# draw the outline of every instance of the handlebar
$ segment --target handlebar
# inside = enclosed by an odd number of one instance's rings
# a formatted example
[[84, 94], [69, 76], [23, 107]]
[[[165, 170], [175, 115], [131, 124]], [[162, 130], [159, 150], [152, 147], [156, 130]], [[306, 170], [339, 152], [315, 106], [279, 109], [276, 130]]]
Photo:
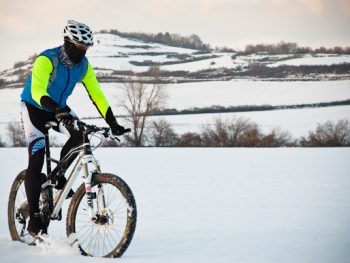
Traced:
[[[75, 129], [78, 128], [78, 130], [82, 131], [87, 135], [94, 133], [98, 133], [102, 134], [105, 138], [109, 138], [115, 140], [120, 141], [118, 138], [117, 135], [113, 134], [113, 133], [109, 127], [99, 127], [95, 125], [88, 124], [79, 120], [80, 119], [74, 118], [76, 122], [76, 127], [73, 122], [73, 125]], [[130, 130], [132, 129], [125, 129], [124, 135], [125, 133], [132, 131]], [[119, 136], [123, 135], [124, 134], [120, 134]]]
[[[63, 124], [64, 126], [69, 127], [76, 130], [83, 131], [86, 136], [93, 133], [98, 133], [102, 134], [105, 138], [109, 138], [111, 139], [120, 141], [117, 136], [118, 135], [114, 135], [109, 127], [99, 127], [95, 125], [85, 123], [77, 118], [73, 117], [73, 123], [67, 124]], [[57, 123], [53, 122], [48, 122], [46, 125], [47, 129], [57, 125]], [[125, 129], [125, 133], [132, 131], [129, 129]]]
[[106, 127], [99, 127], [95, 125], [88, 124], [77, 119], [76, 118], [76, 122], [77, 126], [76, 126], [73, 124], [72, 124], [76, 130], [77, 128], [82, 131], [85, 131], [86, 134], [90, 134], [96, 132], [102, 132], [103, 136], [104, 134], [106, 138], [108, 137], [108, 133], [110, 130], [110, 128]]

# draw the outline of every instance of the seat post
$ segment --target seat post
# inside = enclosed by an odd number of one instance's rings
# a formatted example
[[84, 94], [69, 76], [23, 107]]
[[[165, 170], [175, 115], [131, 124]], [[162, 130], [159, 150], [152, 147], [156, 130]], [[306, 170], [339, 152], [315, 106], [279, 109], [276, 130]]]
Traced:
[[44, 133], [45, 139], [45, 153], [47, 172], [47, 176], [49, 176], [51, 172], [51, 159], [50, 150], [49, 133], [49, 129], [53, 127], [53, 126], [57, 126], [57, 123], [52, 121], [46, 123], [45, 126], [47, 128], [45, 134]]

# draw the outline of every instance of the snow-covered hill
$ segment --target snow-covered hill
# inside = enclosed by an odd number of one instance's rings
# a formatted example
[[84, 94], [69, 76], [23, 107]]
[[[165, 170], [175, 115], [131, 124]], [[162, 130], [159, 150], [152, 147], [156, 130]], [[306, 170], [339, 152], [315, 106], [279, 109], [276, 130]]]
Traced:
[[232, 68], [237, 66], [248, 65], [248, 63], [241, 60], [234, 61], [231, 56], [235, 53], [201, 52], [197, 50], [173, 47], [160, 44], [150, 43], [145, 43], [135, 40], [123, 38], [119, 36], [107, 34], [96, 34], [97, 44], [88, 51], [88, 56], [93, 66], [100, 69], [129, 70], [136, 72], [143, 72], [149, 70], [149, 66], [143, 66], [142, 63], [149, 64], [160, 64], [161, 70], [174, 71], [189, 71], [193, 72], [201, 70], [217, 68]]
[[[185, 82], [204, 79], [229, 79], [242, 77], [244, 72], [251, 70], [255, 65], [262, 65], [275, 69], [282, 65], [302, 66], [303, 65], [315, 66], [319, 65], [323, 66], [340, 65], [345, 63], [350, 64], [350, 55], [323, 54], [287, 55], [278, 55], [256, 54], [244, 55], [230, 52], [203, 51], [169, 46], [161, 44], [142, 41], [105, 33], [99, 33], [95, 35], [95, 45], [88, 50], [87, 56], [95, 69], [96, 73], [102, 82], [119, 82], [124, 80], [132, 75], [143, 72], [147, 72], [151, 66], [159, 66], [160, 70], [169, 72], [168, 77], [163, 79], [163, 81], [170, 82]], [[0, 72], [0, 87], [17, 87], [22, 86], [30, 69], [35, 55], [26, 61], [17, 63], [14, 68]], [[307, 74], [291, 72], [286, 74], [292, 79], [343, 78], [350, 79], [350, 74], [349, 65], [339, 71], [339, 69], [329, 69], [322, 75], [318, 73], [311, 74]], [[200, 73], [198, 72], [209, 71], [206, 73]]]
[[[291, 65], [328, 65], [346, 63], [350, 63], [350, 55], [328, 55], [324, 54], [315, 56], [306, 55], [296, 60], [293, 55], [250, 55], [234, 56], [236, 53], [208, 52], [200, 52], [197, 50], [173, 47], [160, 44], [141, 42], [137, 40], [123, 38], [117, 35], [105, 34], [97, 34], [95, 38], [97, 44], [88, 51], [88, 56], [94, 67], [103, 69], [124, 70], [129, 70], [137, 72], [147, 71], [149, 66], [136, 65], [143, 62], [154, 63], [160, 63], [161, 70], [174, 71], [188, 71], [192, 72], [209, 69], [222, 68], [235, 68], [239, 66], [244, 68], [251, 64], [263, 61], [268, 61], [267, 64], [271, 66], [277, 66], [282, 64]], [[194, 59], [199, 61], [190, 61]], [[181, 60], [180, 55], [183, 55]], [[283, 60], [283, 62], [278, 61]]]
[[[148, 149], [127, 148], [129, 149], [98, 149], [95, 156], [101, 161], [102, 170], [118, 174], [128, 182], [135, 195], [138, 207], [138, 222], [134, 238], [124, 257], [113, 261], [148, 263], [180, 262], [207, 263], [247, 262], [252, 263], [346, 263], [350, 257], [350, 207], [349, 203], [350, 193], [350, 148], [328, 149]], [[81, 257], [76, 249], [69, 247], [65, 235], [65, 221], [53, 222], [50, 226], [51, 240], [54, 245], [46, 250], [10, 241], [6, 217], [7, 202], [11, 183], [15, 176], [27, 163], [27, 149], [0, 149], [0, 158], [5, 165], [0, 166], [0, 178], [2, 185], [0, 192], [0, 246], [1, 262], [25, 262], [29, 263], [60, 262], [71, 263], [79, 262], [110, 263], [111, 259]]]

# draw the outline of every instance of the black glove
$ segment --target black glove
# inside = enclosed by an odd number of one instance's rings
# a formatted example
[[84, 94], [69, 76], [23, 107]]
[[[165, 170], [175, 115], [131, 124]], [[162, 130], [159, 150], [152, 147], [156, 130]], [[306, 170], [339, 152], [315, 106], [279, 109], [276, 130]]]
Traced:
[[59, 122], [63, 123], [64, 127], [65, 126], [73, 124], [74, 120], [74, 118], [69, 112], [65, 110], [60, 110], [62, 111], [58, 111], [55, 116], [56, 118]]
[[113, 134], [117, 136], [123, 135], [123, 134], [131, 131], [131, 129], [126, 129], [122, 126], [121, 126], [116, 122], [114, 122], [110, 127]]

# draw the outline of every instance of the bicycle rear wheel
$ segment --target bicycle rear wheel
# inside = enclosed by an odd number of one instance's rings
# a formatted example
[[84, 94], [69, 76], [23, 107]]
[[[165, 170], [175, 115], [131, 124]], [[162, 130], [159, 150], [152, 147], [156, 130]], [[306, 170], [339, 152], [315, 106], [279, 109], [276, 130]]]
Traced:
[[[96, 211], [96, 215], [97, 220], [91, 220], [85, 195], [85, 186], [83, 183], [75, 193], [68, 209], [66, 229], [69, 238], [73, 235], [76, 240], [83, 255], [107, 257], [121, 257], [128, 247], [132, 239], [136, 226], [137, 215], [136, 204], [132, 191], [126, 183], [116, 175], [108, 174], [95, 174], [92, 179], [91, 192], [97, 195], [92, 199], [94, 207]], [[103, 193], [105, 204], [104, 209], [98, 207], [100, 198]]]
[[24, 181], [26, 170], [24, 170], [18, 174], [15, 179], [12, 185], [10, 192], [8, 204], [8, 224], [10, 233], [12, 240], [16, 241], [20, 241], [28, 244], [33, 242], [33, 239], [26, 229], [28, 223], [29, 217], [29, 211], [27, 199], [25, 190]]

